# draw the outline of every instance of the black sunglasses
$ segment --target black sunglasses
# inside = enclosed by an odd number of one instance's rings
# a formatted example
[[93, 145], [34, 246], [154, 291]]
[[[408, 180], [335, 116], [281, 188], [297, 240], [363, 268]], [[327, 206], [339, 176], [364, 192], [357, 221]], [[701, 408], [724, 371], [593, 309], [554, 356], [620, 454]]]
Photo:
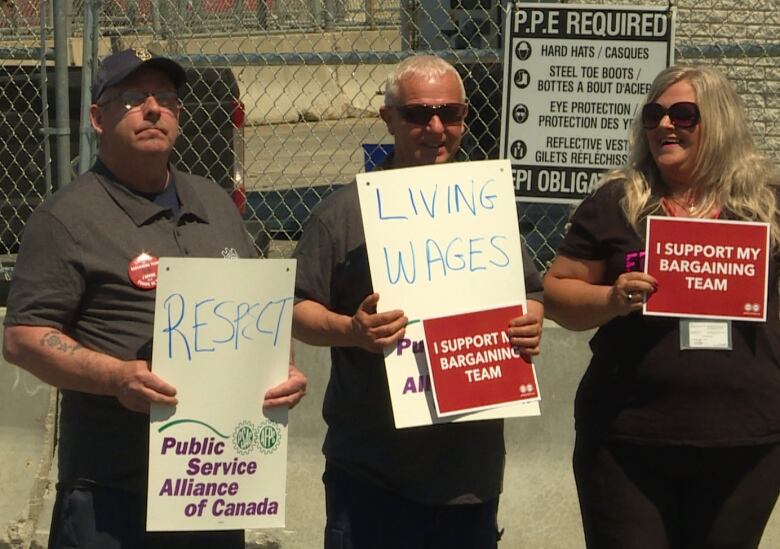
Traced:
[[700, 112], [697, 105], [692, 102], [677, 102], [666, 108], [657, 103], [650, 103], [643, 106], [642, 113], [642, 122], [645, 129], [649, 130], [657, 128], [664, 116], [668, 115], [673, 126], [686, 129], [695, 127], [700, 122]]
[[137, 90], [126, 90], [97, 104], [102, 106], [114, 101], [120, 101], [128, 111], [145, 103], [150, 96], [155, 98], [155, 100], [160, 107], [173, 111], [177, 110], [180, 106], [180, 102], [177, 93], [173, 91], [148, 92]]
[[443, 125], [453, 125], [461, 123], [464, 121], [468, 111], [468, 105], [461, 103], [447, 103], [439, 105], [416, 104], [395, 107], [405, 121], [415, 125], [427, 125], [434, 115], [438, 116]]

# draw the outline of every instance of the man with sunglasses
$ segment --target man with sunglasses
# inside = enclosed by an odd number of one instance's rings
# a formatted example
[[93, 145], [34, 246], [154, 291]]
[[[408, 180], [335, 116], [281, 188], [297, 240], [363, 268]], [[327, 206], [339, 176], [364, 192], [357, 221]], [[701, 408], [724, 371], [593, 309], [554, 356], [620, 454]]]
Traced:
[[[178, 171], [168, 163], [178, 132], [179, 103], [177, 90], [185, 84], [186, 74], [180, 64], [142, 49], [129, 49], [104, 58], [92, 88], [91, 123], [100, 140], [98, 160], [90, 170], [43, 202], [28, 220], [16, 265], [5, 320], [4, 354], [7, 359], [62, 390], [59, 438], [59, 479], [48, 547], [236, 548], [244, 549], [244, 531], [145, 533], [149, 411], [151, 403], [176, 405], [176, 389], [150, 371], [158, 257], [256, 257], [256, 252], [228, 195], [214, 182]], [[291, 364], [289, 380], [268, 391], [261, 406], [294, 405], [302, 396], [306, 380]]]
[[[395, 429], [382, 352], [402, 338], [407, 320], [402, 310], [377, 312], [380, 297], [372, 288], [356, 186], [354, 182], [329, 196], [313, 211], [294, 254], [298, 261], [293, 327], [293, 336], [307, 343], [331, 347], [332, 369], [322, 411], [329, 428], [324, 442], [326, 507], [325, 548], [418, 549], [489, 549], [497, 545], [497, 510], [504, 465], [503, 424], [501, 420], [444, 424], [406, 429]], [[456, 70], [448, 63], [433, 56], [416, 56], [403, 60], [388, 79], [381, 116], [394, 140], [394, 153], [377, 169], [388, 169], [444, 163], [454, 160], [465, 129], [466, 108], [464, 87]], [[541, 330], [541, 281], [529, 256], [523, 252], [530, 313], [511, 322], [510, 341], [528, 355], [538, 354]]]

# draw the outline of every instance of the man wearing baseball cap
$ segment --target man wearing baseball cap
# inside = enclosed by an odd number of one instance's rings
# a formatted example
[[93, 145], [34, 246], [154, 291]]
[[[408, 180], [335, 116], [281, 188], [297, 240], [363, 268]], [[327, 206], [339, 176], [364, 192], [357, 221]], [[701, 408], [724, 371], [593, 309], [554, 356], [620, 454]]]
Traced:
[[[142, 548], [244, 548], [243, 531], [152, 533], [145, 532], [149, 413], [150, 403], [176, 405], [176, 389], [150, 371], [157, 257], [256, 257], [256, 252], [228, 195], [214, 182], [176, 170], [168, 161], [178, 134], [179, 100], [177, 91], [187, 80], [180, 64], [142, 49], [129, 49], [104, 58], [92, 89], [91, 121], [100, 141], [98, 160], [90, 170], [47, 199], [31, 216], [24, 234], [14, 274], [5, 321], [4, 357], [62, 390], [59, 437], [59, 476], [49, 547]], [[306, 380], [292, 364], [289, 379], [266, 393], [262, 406], [295, 405], [304, 394]]]

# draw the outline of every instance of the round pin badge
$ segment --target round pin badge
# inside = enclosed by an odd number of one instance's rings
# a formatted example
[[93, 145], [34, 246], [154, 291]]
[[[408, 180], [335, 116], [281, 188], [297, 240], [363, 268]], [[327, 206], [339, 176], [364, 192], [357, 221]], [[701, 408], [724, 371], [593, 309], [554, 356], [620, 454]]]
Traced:
[[157, 284], [157, 276], [159, 259], [144, 252], [129, 261], [128, 275], [131, 282], [138, 288], [145, 290], [150, 290], [156, 288]]

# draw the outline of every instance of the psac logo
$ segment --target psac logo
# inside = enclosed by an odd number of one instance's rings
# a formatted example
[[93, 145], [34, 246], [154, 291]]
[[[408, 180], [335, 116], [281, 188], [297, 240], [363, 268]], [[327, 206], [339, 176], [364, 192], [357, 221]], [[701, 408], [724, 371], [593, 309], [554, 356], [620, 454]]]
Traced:
[[228, 259], [237, 259], [240, 257], [235, 249], [236, 248], [229, 247], [225, 247], [222, 251], [221, 253], [223, 258]]
[[241, 421], [233, 432], [232, 441], [234, 449], [240, 454], [245, 455], [249, 454], [254, 448], [265, 454], [272, 454], [279, 446], [282, 434], [280, 427], [276, 424], [270, 421], [266, 421], [257, 426], [248, 421]]

